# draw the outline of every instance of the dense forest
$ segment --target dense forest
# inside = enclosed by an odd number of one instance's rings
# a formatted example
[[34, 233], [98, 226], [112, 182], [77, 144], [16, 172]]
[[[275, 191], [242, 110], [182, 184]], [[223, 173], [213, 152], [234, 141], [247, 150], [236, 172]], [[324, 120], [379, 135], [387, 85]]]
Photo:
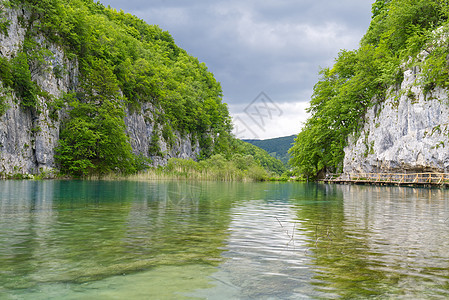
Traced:
[[256, 139], [244, 139], [243, 141], [247, 142], [260, 148], [266, 151], [272, 156], [278, 159], [283, 162], [286, 167], [288, 166], [288, 162], [290, 158], [288, 151], [292, 146], [296, 137], [296, 135], [292, 135], [290, 136], [281, 137], [275, 138], [262, 140]]
[[[165, 139], [170, 141], [176, 131], [182, 135], [191, 135], [199, 143], [201, 153], [198, 159], [206, 159], [217, 153], [230, 160], [235, 153], [246, 155], [249, 149], [257, 162], [278, 173], [282, 170], [267, 155], [263, 160], [259, 152], [236, 141], [231, 134], [232, 126], [227, 106], [222, 100], [222, 88], [205, 65], [176, 45], [171, 35], [157, 26], [148, 24], [134, 16], [105, 6], [92, 0], [1, 0], [0, 5], [0, 32], [7, 36], [9, 24], [6, 14], [6, 8], [21, 9], [25, 12], [20, 21], [26, 30], [25, 40], [19, 53], [13, 57], [0, 56], [0, 95], [15, 94], [23, 110], [29, 110], [35, 115], [41, 113], [38, 98], [44, 98], [48, 107], [52, 108], [54, 118], [61, 118], [60, 113], [62, 109], [68, 113], [62, 121], [59, 145], [56, 150], [56, 156], [61, 172], [76, 176], [117, 172], [123, 174], [132, 173], [147, 166], [148, 159], [134, 155], [125, 130], [124, 116], [127, 110], [137, 109], [144, 103], [151, 103], [156, 109], [153, 117]], [[69, 71], [66, 65], [52, 65], [52, 54], [48, 49], [50, 42], [63, 48], [68, 60], [75, 62], [79, 69], [79, 84], [58, 99], [50, 95], [33, 80], [32, 73], [39, 69], [47, 69], [57, 77]], [[8, 108], [6, 95], [0, 98], [0, 117]], [[159, 150], [156, 144], [151, 154], [157, 155]]]
[[418, 83], [423, 86], [425, 91], [430, 91], [435, 87], [449, 88], [449, 68], [447, 58], [449, 54], [448, 26], [449, 2], [444, 0], [377, 0], [372, 6], [372, 21], [357, 50], [352, 51], [342, 50], [338, 55], [333, 66], [320, 71], [321, 78], [314, 87], [313, 94], [308, 111], [311, 115], [296, 139], [294, 146], [289, 150], [292, 156], [291, 163], [295, 168], [296, 173], [305, 176], [316, 176], [320, 171], [341, 172], [344, 155], [344, 148], [348, 143], [348, 137], [353, 134], [357, 135], [363, 126], [366, 111], [376, 103], [384, 101], [392, 91], [399, 91], [405, 68], [418, 67], [423, 71]]
[[173, 179], [193, 179], [204, 180], [227, 181], [260, 181], [286, 179], [286, 170], [282, 162], [270, 156], [263, 150], [251, 144], [245, 142], [239, 141], [238, 150], [230, 159], [226, 159], [223, 155], [219, 154], [213, 155], [209, 158], [198, 161], [189, 160], [187, 159], [171, 158], [165, 166], [151, 169], [146, 172], [142, 172], [135, 176], [137, 179], [153, 179], [151, 178], [162, 179], [166, 178]]

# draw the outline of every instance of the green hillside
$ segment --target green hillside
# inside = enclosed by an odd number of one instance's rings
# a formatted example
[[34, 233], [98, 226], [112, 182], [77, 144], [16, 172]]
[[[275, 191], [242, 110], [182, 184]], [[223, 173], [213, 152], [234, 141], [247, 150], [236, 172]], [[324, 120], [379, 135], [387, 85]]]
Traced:
[[[19, 51], [11, 56], [0, 55], [0, 116], [10, 109], [10, 99], [16, 102], [22, 111], [35, 119], [47, 108], [50, 112], [51, 121], [60, 127], [58, 145], [54, 150], [56, 163], [61, 173], [78, 177], [114, 173], [129, 174], [149, 167], [151, 158], [166, 155], [159, 147], [160, 135], [169, 146], [175, 143], [176, 136], [189, 137], [191, 144], [198, 144], [201, 152], [195, 159], [204, 160], [217, 155], [228, 161], [239, 162], [250, 155], [256, 165], [261, 166], [271, 174], [281, 174], [285, 169], [281, 162], [271, 157], [264, 151], [234, 138], [231, 133], [232, 125], [227, 106], [222, 100], [222, 88], [206, 65], [177, 46], [172, 36], [156, 25], [150, 25], [132, 15], [105, 6], [95, 0], [0, 0], [0, 33], [8, 37], [13, 11], [19, 16], [19, 25], [25, 32], [24, 42], [19, 41]], [[143, 106], [153, 108], [145, 118], [154, 127], [147, 153], [134, 153], [127, 134], [124, 117], [131, 112], [140, 112]], [[73, 85], [64, 87], [67, 91], [59, 98], [43, 89], [36, 78], [43, 78], [43, 73], [58, 79], [68, 74], [77, 79]], [[63, 50], [66, 63], [55, 65], [53, 54], [50, 50], [55, 46]], [[38, 132], [41, 128], [33, 128], [29, 131]]]
[[292, 146], [294, 142], [296, 135], [292, 135], [290, 136], [282, 137], [262, 140], [256, 139], [244, 139], [243, 141], [247, 142], [260, 148], [268, 152], [272, 156], [280, 160], [287, 166], [290, 158], [288, 151]]
[[[226, 104], [222, 103], [222, 91], [220, 85], [205, 65], [176, 45], [171, 35], [154, 25], [149, 25], [132, 15], [117, 11], [92, 0], [47, 0], [43, 1], [21, 0], [1, 1], [13, 9], [23, 9], [28, 12], [30, 18], [23, 18], [22, 22], [27, 31], [21, 51], [11, 59], [0, 57], [0, 78], [4, 87], [14, 90], [24, 110], [39, 113], [38, 97], [45, 97], [48, 104], [56, 110], [68, 107], [69, 117], [63, 120], [59, 146], [56, 150], [61, 170], [65, 173], [76, 175], [85, 175], [89, 173], [107, 173], [114, 170], [123, 173], [133, 172], [141, 162], [134, 156], [125, 131], [124, 117], [126, 110], [132, 110], [147, 102], [158, 108], [153, 118], [169, 141], [175, 131], [185, 134], [192, 134], [200, 143], [203, 157], [208, 157], [216, 152], [211, 136], [217, 136], [215, 142], [223, 148], [230, 137], [231, 121]], [[52, 98], [32, 80], [30, 70], [51, 61], [51, 53], [47, 50], [50, 42], [63, 48], [68, 58], [77, 63], [80, 75], [78, 85], [60, 99]], [[55, 77], [70, 71], [64, 65], [51, 68]], [[0, 98], [0, 113], [6, 110], [5, 100]], [[1, 26], [7, 32], [9, 23], [5, 18]], [[46, 37], [47, 42], [37, 42], [41, 35]]]

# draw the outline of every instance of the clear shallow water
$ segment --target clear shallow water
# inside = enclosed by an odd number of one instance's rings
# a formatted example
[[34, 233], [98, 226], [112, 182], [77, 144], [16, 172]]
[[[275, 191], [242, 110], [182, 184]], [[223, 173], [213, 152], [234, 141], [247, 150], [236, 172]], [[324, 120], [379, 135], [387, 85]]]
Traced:
[[347, 298], [443, 299], [449, 297], [449, 190], [389, 187], [333, 186], [292, 183], [232, 183], [45, 181], [0, 181], [0, 299], [280, 299]]

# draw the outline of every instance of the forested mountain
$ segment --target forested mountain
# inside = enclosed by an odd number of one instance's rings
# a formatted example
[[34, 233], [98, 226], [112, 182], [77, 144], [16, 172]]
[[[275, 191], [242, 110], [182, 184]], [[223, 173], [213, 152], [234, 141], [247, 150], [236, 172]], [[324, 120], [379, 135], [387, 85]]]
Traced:
[[296, 135], [290, 135], [292, 136], [281, 137], [269, 139], [262, 140], [256, 139], [244, 139], [243, 141], [247, 142], [260, 148], [268, 152], [272, 156], [280, 160], [287, 166], [290, 158], [288, 151], [292, 146], [294, 142]]
[[257, 162], [266, 169], [278, 175], [280, 175], [286, 171], [286, 167], [280, 159], [272, 156], [266, 150], [251, 143], [244, 141], [237, 140], [236, 152], [252, 156], [256, 162]]
[[[442, 132], [445, 125], [429, 116], [433, 115], [430, 100], [435, 99], [446, 102], [449, 79], [449, 70], [447, 58], [449, 54], [448, 40], [449, 28], [448, 24], [449, 6], [447, 1], [437, 0], [376, 0], [372, 7], [372, 18], [370, 26], [360, 43], [360, 47], [353, 51], [341, 50], [332, 67], [321, 69], [321, 79], [316, 83], [308, 111], [311, 115], [290, 151], [292, 156], [291, 163], [299, 174], [314, 176], [323, 169], [329, 172], [342, 172], [344, 167], [345, 148], [360, 144], [356, 159], [354, 155], [353, 169], [364, 170], [379, 170], [423, 169], [427, 168], [442, 169], [446, 168], [440, 147], [424, 139], [435, 133]], [[408, 138], [419, 142], [414, 149], [408, 148], [404, 142]], [[366, 123], [368, 111], [372, 116], [370, 125]], [[426, 153], [432, 153], [434, 161], [427, 160]], [[396, 109], [396, 114], [391, 113], [388, 108]], [[387, 111], [393, 120], [389, 122]]]
[[222, 102], [222, 88], [206, 66], [177, 46], [169, 33], [154, 25], [149, 25], [136, 17], [103, 5], [93, 0], [0, 0], [0, 177], [7, 177], [14, 173], [27, 174], [58, 171], [77, 176], [115, 172], [127, 174], [148, 166], [164, 164], [170, 158], [204, 159], [218, 153], [229, 159], [241, 148], [231, 134], [232, 125], [226, 104]]

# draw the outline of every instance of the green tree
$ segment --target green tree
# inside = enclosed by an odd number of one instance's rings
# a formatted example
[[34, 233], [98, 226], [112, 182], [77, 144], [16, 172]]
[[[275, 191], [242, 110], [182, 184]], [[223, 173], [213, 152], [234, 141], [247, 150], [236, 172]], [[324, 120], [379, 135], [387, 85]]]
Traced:
[[[386, 99], [388, 87], [398, 88], [403, 79], [401, 65], [405, 61], [412, 61], [409, 57], [416, 57], [426, 44], [435, 38], [435, 29], [448, 22], [448, 8], [447, 1], [437, 0], [378, 0], [373, 5], [373, 16], [369, 29], [363, 38], [359, 49], [355, 51], [340, 51], [333, 68], [322, 69], [320, 81], [315, 85], [309, 109], [311, 116], [296, 139], [294, 146], [290, 149], [291, 163], [296, 169], [297, 173], [308, 176], [315, 176], [322, 170], [333, 172], [341, 172], [344, 155], [344, 149], [351, 134], [357, 134], [364, 125], [364, 117], [369, 107]], [[423, 81], [430, 88], [434, 85], [449, 87], [447, 56], [449, 52], [446, 47], [437, 47], [433, 44], [426, 47], [432, 51], [424, 63], [413, 61], [422, 67], [425, 75]]]
[[61, 166], [61, 170], [65, 173], [77, 176], [85, 176], [89, 174], [96, 174], [100, 175], [112, 172], [117, 172], [125, 174], [135, 172], [135, 159], [128, 138], [125, 133], [125, 125], [123, 119], [124, 115], [123, 110], [119, 103], [115, 103], [109, 100], [105, 100], [100, 104], [85, 103], [74, 100], [71, 104], [71, 109], [69, 115], [70, 119], [65, 124], [61, 132], [60, 139], [60, 144], [56, 150], [57, 154], [56, 156]]
[[20, 98], [22, 107], [27, 108], [32, 108], [36, 107], [37, 101], [37, 96], [38, 88], [35, 82], [33, 82], [31, 78], [31, 74], [28, 62], [27, 55], [21, 52], [13, 59], [12, 64], [12, 68], [13, 86], [16, 93]]
[[93, 59], [92, 63], [93, 69], [86, 76], [82, 85], [83, 93], [78, 95], [83, 100], [74, 99], [70, 104], [69, 118], [63, 127], [60, 138], [60, 144], [56, 151], [58, 160], [60, 162], [62, 171], [76, 176], [85, 176], [92, 173], [101, 175], [112, 172], [129, 173], [135, 171], [135, 159], [125, 130], [123, 101], [119, 95], [118, 83], [112, 71], [103, 61]]
[[[63, 120], [61, 135], [62, 139], [58, 150], [60, 163], [65, 172], [82, 176], [93, 172], [102, 173], [117, 169], [121, 172], [128, 168], [130, 148], [124, 133], [123, 116], [127, 109], [140, 109], [142, 103], [152, 103], [153, 122], [162, 122], [168, 125], [160, 127], [165, 138], [172, 142], [175, 131], [183, 135], [190, 134], [201, 142], [203, 159], [222, 152], [227, 159], [232, 148], [231, 121], [227, 106], [223, 103], [221, 86], [204, 64], [176, 45], [172, 36], [157, 26], [148, 24], [134, 16], [113, 9], [93, 0], [10, 0], [13, 7], [27, 10], [30, 17], [22, 20], [27, 31], [23, 51], [11, 62], [12, 86], [24, 107], [35, 107], [38, 95], [43, 94], [31, 79], [30, 67], [42, 64], [50, 65], [51, 56], [45, 44], [41, 44], [41, 36], [64, 49], [72, 65], [79, 65], [80, 84], [72, 88], [78, 98], [66, 104], [70, 107], [68, 118]], [[108, 161], [111, 154], [123, 156], [124, 161]], [[116, 142], [121, 152], [112, 153], [111, 142]], [[1, 75], [4, 83], [8, 80], [4, 71]], [[62, 65], [58, 73], [66, 71]], [[86, 149], [77, 149], [78, 145]]]
[[14, 81], [12, 74], [12, 68], [11, 64], [7, 58], [0, 57], [0, 116], [1, 116], [6, 112], [7, 108], [6, 98], [6, 94], [9, 94], [10, 89], [13, 87]]

